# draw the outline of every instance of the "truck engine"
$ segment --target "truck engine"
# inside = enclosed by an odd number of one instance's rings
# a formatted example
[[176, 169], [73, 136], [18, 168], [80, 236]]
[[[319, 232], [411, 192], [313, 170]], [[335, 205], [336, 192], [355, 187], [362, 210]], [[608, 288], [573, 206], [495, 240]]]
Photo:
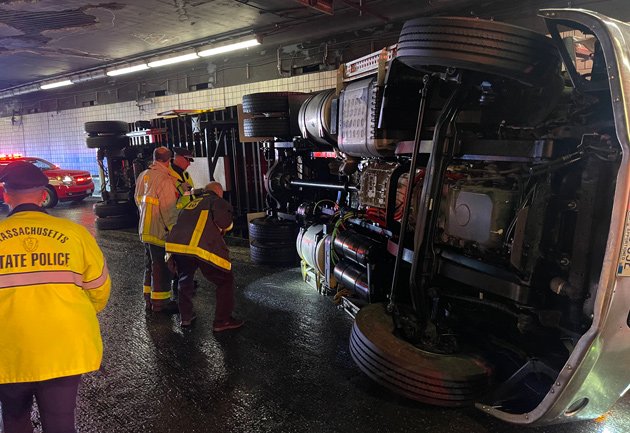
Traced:
[[567, 401], [558, 415], [534, 415], [554, 392], [560, 393], [566, 381], [560, 379], [582, 336], [591, 328], [611, 222], [618, 173], [622, 156], [602, 47], [597, 41], [592, 58], [592, 72], [579, 77], [552, 19], [550, 29], [553, 38], [499, 22], [457, 17], [411, 19], [403, 26], [398, 44], [342, 66], [336, 88], [313, 94], [263, 93], [243, 97], [245, 136], [260, 137], [270, 164], [266, 174], [269, 214], [281, 224], [296, 224], [296, 245], [304, 279], [323, 294], [329, 295], [355, 319], [350, 339], [350, 352], [358, 367], [373, 380], [395, 392], [424, 403], [451, 407], [474, 405], [505, 420], [521, 423], [566, 421], [571, 416], [594, 418], [602, 408], [590, 408], [587, 397]]

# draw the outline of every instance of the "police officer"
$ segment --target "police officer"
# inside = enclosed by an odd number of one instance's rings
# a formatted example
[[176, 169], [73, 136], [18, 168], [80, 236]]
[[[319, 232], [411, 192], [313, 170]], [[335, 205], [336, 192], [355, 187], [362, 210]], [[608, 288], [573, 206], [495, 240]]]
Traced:
[[177, 307], [170, 302], [171, 296], [171, 290], [170, 286], [171, 276], [164, 259], [164, 244], [167, 233], [176, 222], [178, 212], [176, 205], [178, 194], [174, 181], [170, 174], [170, 161], [173, 153], [166, 147], [157, 147], [153, 153], [153, 164], [139, 175], [136, 181], [135, 200], [140, 213], [139, 230], [140, 238], [145, 246], [144, 294], [147, 308], [156, 311], [173, 312]]
[[[192, 179], [187, 169], [194, 160], [191, 153], [188, 149], [181, 147], [172, 147], [173, 157], [170, 166], [169, 174], [173, 177], [179, 196], [177, 202], [177, 209], [181, 209], [187, 205], [194, 197], [192, 193], [194, 186]], [[171, 283], [172, 295], [173, 299], [177, 299], [178, 293], [178, 275], [173, 274]]]
[[78, 389], [82, 374], [100, 369], [103, 350], [97, 315], [106, 305], [110, 292], [110, 278], [103, 255], [95, 240], [85, 228], [68, 220], [48, 215], [41, 206], [48, 179], [40, 169], [25, 161], [8, 164], [0, 174], [0, 182], [4, 182], [4, 201], [12, 208], [8, 217], [0, 222], [0, 330], [0, 399], [5, 433], [32, 433], [31, 413], [34, 396], [37, 403], [44, 432], [75, 432], [74, 417]]
[[167, 253], [172, 254], [179, 277], [179, 306], [181, 327], [191, 326], [196, 317], [193, 312], [192, 295], [194, 284], [192, 279], [198, 267], [206, 278], [217, 285], [215, 316], [213, 331], [218, 332], [241, 327], [245, 322], [231, 317], [234, 306], [234, 282], [228, 248], [223, 238], [224, 234], [232, 228], [232, 206], [222, 198], [223, 190], [219, 182], [211, 182], [205, 188], [206, 193], [190, 202], [180, 212], [177, 222], [168, 235], [165, 246]]
[[171, 162], [169, 172], [174, 179], [179, 196], [177, 203], [177, 208], [181, 209], [193, 199], [192, 191], [194, 187], [194, 185], [191, 177], [187, 170], [190, 165], [194, 160], [191, 153], [188, 149], [180, 147], [176, 147], [172, 149], [173, 154], [173, 158]]

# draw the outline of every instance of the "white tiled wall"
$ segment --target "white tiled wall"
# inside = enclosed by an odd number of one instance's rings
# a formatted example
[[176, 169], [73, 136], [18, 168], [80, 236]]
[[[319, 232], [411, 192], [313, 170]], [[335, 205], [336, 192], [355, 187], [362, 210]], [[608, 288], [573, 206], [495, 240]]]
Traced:
[[219, 109], [241, 103], [242, 95], [261, 92], [281, 91], [314, 92], [335, 87], [337, 71], [327, 71], [305, 75], [227, 87], [153, 98], [139, 103], [135, 101], [54, 112], [42, 113], [0, 118], [0, 153], [21, 153], [25, 155], [41, 157], [65, 168], [89, 170], [93, 174], [97, 174], [96, 150], [85, 147], [84, 123], [89, 121], [106, 120], [116, 120], [130, 122], [155, 118], [159, 112], [175, 109]]

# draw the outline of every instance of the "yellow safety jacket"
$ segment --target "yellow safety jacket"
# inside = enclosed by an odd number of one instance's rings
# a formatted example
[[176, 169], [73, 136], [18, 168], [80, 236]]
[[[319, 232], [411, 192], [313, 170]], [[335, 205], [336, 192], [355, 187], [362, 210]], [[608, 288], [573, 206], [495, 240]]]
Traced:
[[73, 222], [46, 214], [41, 208], [32, 203], [18, 206], [0, 225], [0, 384], [39, 381], [85, 373], [99, 369], [103, 350], [98, 320], [96, 314], [104, 308], [109, 297], [111, 281], [103, 255], [95, 240], [85, 228]]
[[169, 173], [169, 167], [159, 163], [154, 163], [150, 168], [142, 172], [136, 180], [135, 199], [140, 214], [139, 227], [139, 234], [142, 242], [160, 246], [164, 246], [164, 241], [167, 233], [177, 220], [178, 210], [176, 206], [178, 195], [174, 180]]
[[212, 193], [208, 194], [192, 200], [180, 213], [176, 224], [167, 236], [165, 247], [167, 253], [188, 255], [197, 257], [224, 271], [231, 271], [228, 248], [223, 238], [223, 234], [232, 228], [232, 206], [225, 200]]
[[179, 167], [171, 163], [169, 170], [169, 174], [175, 179], [175, 183], [179, 196], [176, 207], [180, 209], [184, 208], [191, 200], [195, 198], [191, 193], [192, 189], [194, 189], [194, 184], [190, 175], [186, 170], [183, 170]]

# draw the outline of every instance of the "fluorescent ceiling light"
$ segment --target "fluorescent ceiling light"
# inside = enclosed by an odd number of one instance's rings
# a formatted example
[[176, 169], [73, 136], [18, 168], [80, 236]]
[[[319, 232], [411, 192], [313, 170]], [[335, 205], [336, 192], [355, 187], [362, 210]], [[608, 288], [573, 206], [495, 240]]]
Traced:
[[148, 67], [156, 67], [168, 65], [187, 61], [197, 59], [200, 57], [195, 53], [189, 53], [191, 54], [186, 54], [174, 57], [153, 61], [148, 63]]
[[62, 81], [45, 84], [40, 85], [40, 89], [44, 90], [49, 89], [66, 86], [68, 85], [72, 85], [74, 83], [70, 80], [66, 80]]
[[198, 52], [198, 56], [204, 57], [211, 56], [224, 53], [255, 46], [261, 44], [256, 38], [244, 41], [210, 49]]
[[111, 76], [115, 76], [130, 73], [139, 71], [144, 70], [149, 68], [147, 64], [143, 63], [144, 64], [139, 64], [137, 65], [124, 68], [107, 71], [106, 75]]

